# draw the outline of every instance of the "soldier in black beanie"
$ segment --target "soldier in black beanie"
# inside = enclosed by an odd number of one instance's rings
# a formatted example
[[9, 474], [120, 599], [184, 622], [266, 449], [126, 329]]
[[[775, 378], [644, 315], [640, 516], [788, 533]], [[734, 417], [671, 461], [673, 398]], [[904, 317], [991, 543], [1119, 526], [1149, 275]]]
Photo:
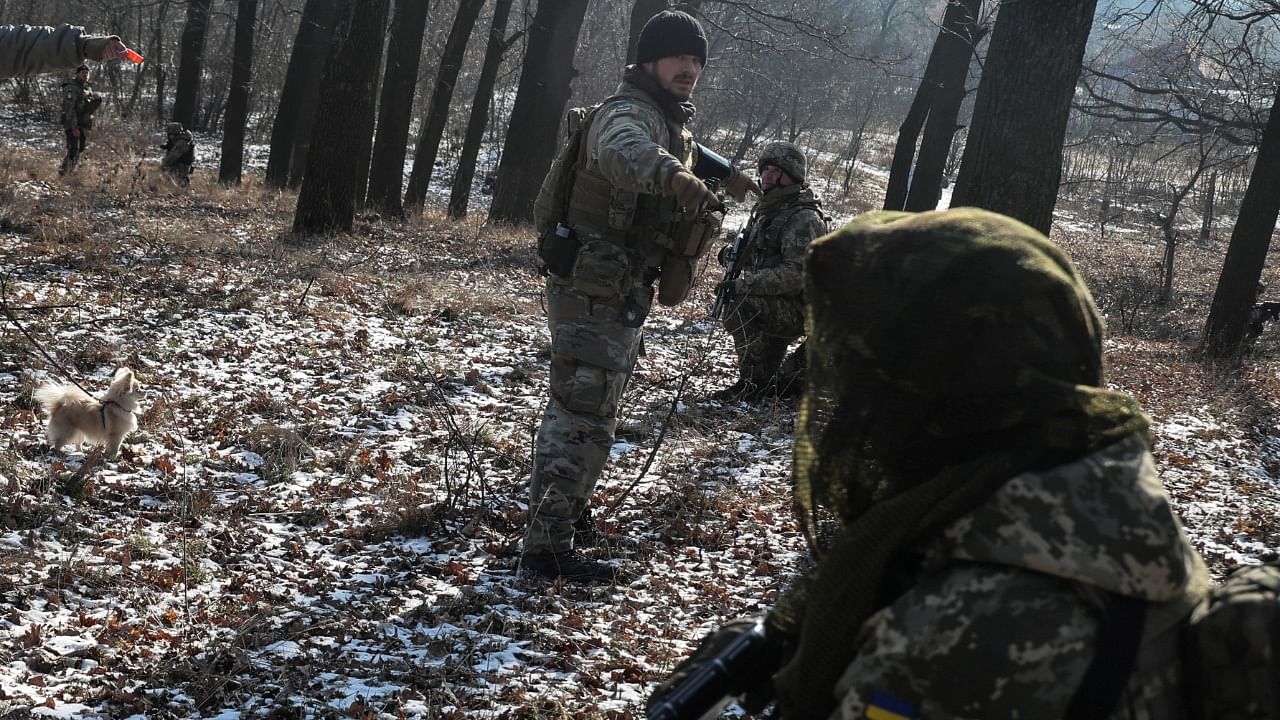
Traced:
[[[578, 113], [578, 141], [562, 148], [534, 204], [535, 223], [540, 234], [539, 254], [546, 265], [546, 310], [552, 339], [548, 403], [537, 435], [520, 572], [527, 577], [575, 582], [610, 582], [617, 578], [617, 567], [597, 558], [609, 549], [607, 543], [587, 556], [579, 549], [600, 539], [587, 513], [591, 495], [613, 447], [619, 405], [638, 354], [643, 323], [654, 302], [673, 307], [686, 299], [694, 282], [696, 265], [717, 233], [723, 215], [721, 200], [693, 171], [703, 152], [686, 126], [695, 114], [690, 99], [706, 60], [707, 41], [699, 22], [686, 13], [660, 12], [645, 25], [638, 40], [637, 63], [627, 67], [616, 93], [591, 110]], [[724, 191], [742, 202], [748, 191], [762, 192], [745, 174], [735, 169], [723, 180]]]
[[664, 57], [688, 55], [698, 58], [705, 67], [707, 52], [707, 40], [702, 27], [695, 17], [683, 12], [667, 10], [659, 13], [650, 19], [642, 29], [637, 45], [637, 64], [643, 64], [657, 61]]

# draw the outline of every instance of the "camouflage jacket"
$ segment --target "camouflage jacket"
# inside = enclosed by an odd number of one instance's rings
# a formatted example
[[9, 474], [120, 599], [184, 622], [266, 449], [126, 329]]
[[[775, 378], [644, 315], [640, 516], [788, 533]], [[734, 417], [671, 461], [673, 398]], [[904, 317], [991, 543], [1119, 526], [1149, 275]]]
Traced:
[[654, 195], [668, 195], [671, 177], [682, 168], [692, 164], [692, 134], [683, 126], [669, 122], [662, 110], [648, 94], [627, 82], [622, 82], [615, 95], [619, 97], [602, 107], [594, 120], [586, 138], [589, 169], [597, 171], [615, 187], [622, 190]]
[[167, 168], [182, 164], [189, 165], [194, 162], [194, 140], [190, 131], [184, 129], [178, 133], [167, 135], [167, 141], [159, 147], [166, 151], [161, 161], [161, 166]]
[[[751, 236], [748, 240], [751, 256], [747, 271], [739, 280], [741, 293], [749, 295], [799, 296], [803, 293], [805, 256], [809, 243], [827, 232], [826, 222], [819, 211], [817, 197], [807, 185], [793, 185], [778, 188], [766, 194], [753, 211], [754, 219], [750, 228]], [[776, 199], [771, 197], [775, 193], [780, 194]]]
[[1133, 436], [1073, 463], [1015, 477], [973, 512], [951, 524], [925, 551], [916, 584], [863, 624], [858, 653], [835, 689], [840, 704], [831, 718], [896, 717], [940, 719], [977, 718], [1061, 718], [1069, 705], [1095, 652], [1103, 591], [1148, 601], [1136, 664], [1112, 720], [1176, 720], [1185, 717], [1177, 641], [1182, 621], [1209, 586], [1208, 574], [1173, 515], [1143, 438]]
[[63, 97], [62, 102], [62, 123], [67, 129], [80, 128], [91, 128], [93, 123], [90, 103], [93, 97], [91, 83], [82, 83], [77, 77], [62, 84]]
[[59, 70], [76, 68], [83, 57], [82, 28], [63, 24], [57, 28], [20, 25], [0, 25], [0, 79], [31, 75]]

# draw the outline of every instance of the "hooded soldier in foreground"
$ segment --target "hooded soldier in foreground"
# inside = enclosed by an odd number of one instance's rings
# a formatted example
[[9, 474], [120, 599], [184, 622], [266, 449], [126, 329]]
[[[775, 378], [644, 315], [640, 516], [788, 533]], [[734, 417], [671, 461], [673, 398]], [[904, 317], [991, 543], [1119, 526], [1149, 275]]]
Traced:
[[[1101, 319], [1083, 282], [1064, 253], [1032, 227], [975, 208], [917, 214], [882, 212], [866, 214], [811, 246], [807, 272], [809, 376], [796, 433], [794, 469], [800, 520], [817, 558], [817, 568], [783, 595], [765, 623], [772, 650], [772, 693], [783, 718], [1183, 718], [1185, 713], [1178, 639], [1181, 624], [1209, 586], [1208, 574], [1172, 512], [1149, 453], [1148, 419], [1131, 397], [1104, 387]], [[718, 634], [740, 632], [742, 625], [726, 625]], [[697, 652], [685, 665], [704, 661]]]

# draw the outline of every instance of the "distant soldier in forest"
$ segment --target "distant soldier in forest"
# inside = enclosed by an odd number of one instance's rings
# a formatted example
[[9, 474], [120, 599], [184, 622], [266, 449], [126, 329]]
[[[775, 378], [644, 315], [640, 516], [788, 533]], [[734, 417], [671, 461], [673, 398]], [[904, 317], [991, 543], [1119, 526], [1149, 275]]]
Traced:
[[0, 79], [24, 76], [74, 68], [86, 59], [104, 62], [120, 59], [128, 50], [118, 36], [96, 36], [84, 34], [83, 28], [64, 24], [56, 28], [24, 25], [0, 25]]
[[101, 105], [103, 99], [94, 93], [89, 81], [90, 73], [88, 66], [82, 63], [77, 69], [75, 77], [62, 84], [62, 121], [66, 138], [67, 153], [59, 172], [60, 176], [74, 170], [81, 154], [87, 145], [89, 132], [93, 125], [93, 115]]
[[757, 161], [762, 193], [740, 238], [719, 254], [729, 273], [717, 291], [718, 305], [724, 308], [723, 326], [732, 337], [739, 364], [739, 378], [735, 384], [712, 395], [717, 401], [756, 400], [769, 393], [790, 394], [799, 393], [804, 365], [803, 345], [789, 357], [785, 357], [789, 345], [803, 335], [805, 322], [803, 288], [805, 254], [809, 244], [828, 230], [818, 197], [806, 183], [807, 163], [803, 150], [788, 141], [774, 141], [764, 147]]
[[166, 125], [166, 142], [159, 147], [166, 152], [161, 161], [161, 166], [171, 177], [174, 181], [183, 186], [189, 185], [193, 165], [195, 157], [195, 141], [190, 131], [185, 129], [180, 122], [174, 121]]
[[[656, 293], [659, 302], [670, 307], [684, 300], [692, 286], [696, 262], [719, 229], [720, 199], [693, 171], [702, 155], [685, 126], [694, 115], [691, 97], [707, 57], [707, 40], [699, 21], [684, 12], [664, 11], [651, 18], [640, 33], [636, 65], [627, 67], [617, 93], [585, 115], [544, 181], [535, 206], [535, 221], [540, 234], [539, 253], [546, 266], [547, 317], [552, 337], [550, 396], [536, 440], [534, 464], [530, 481], [529, 524], [523, 540], [521, 571], [528, 576], [579, 581], [611, 581], [616, 575], [613, 566], [585, 557], [575, 549], [575, 523], [587, 538], [592, 530], [586, 505], [613, 446], [619, 403], [639, 352], [642, 325]], [[745, 174], [728, 167], [724, 191], [741, 200], [755, 185]]]

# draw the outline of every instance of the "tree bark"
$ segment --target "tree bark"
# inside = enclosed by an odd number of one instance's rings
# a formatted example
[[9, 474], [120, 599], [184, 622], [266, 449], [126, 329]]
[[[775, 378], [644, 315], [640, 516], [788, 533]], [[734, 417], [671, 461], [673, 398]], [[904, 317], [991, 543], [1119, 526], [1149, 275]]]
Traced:
[[936, 209], [940, 197], [947, 159], [956, 133], [960, 127], [957, 120], [965, 94], [965, 86], [974, 46], [982, 35], [978, 25], [983, 0], [960, 0], [947, 5], [941, 32], [932, 51], [941, 55], [941, 61], [936, 69], [938, 85], [934, 91], [905, 203], [906, 211], [923, 211]]
[[432, 175], [440, 143], [448, 117], [452, 96], [468, 42], [484, 0], [461, 0], [451, 28], [437, 74], [427, 113], [416, 148], [410, 177], [404, 200], [405, 204], [415, 209], [421, 209]]
[[1236, 354], [1241, 350], [1271, 240], [1280, 211], [1280, 89], [1278, 89], [1268, 121], [1261, 138], [1251, 177], [1243, 198], [1206, 325], [1203, 348], [1210, 356], [1222, 358]]
[[667, 0], [635, 0], [630, 16], [629, 39], [626, 64], [630, 65], [636, 62], [639, 35], [647, 21], [660, 12], [667, 9], [668, 5]]
[[1074, 2], [1015, 2], [1002, 5], [995, 25], [983, 75], [978, 88], [972, 122], [951, 205], [982, 207], [1020, 220], [1048, 235], [1060, 180], [1065, 129], [1097, 0]]
[[166, 118], [166, 82], [168, 75], [167, 66], [163, 51], [165, 45], [163, 32], [165, 25], [165, 17], [169, 4], [169, 0], [162, 0], [157, 9], [152, 28], [152, 38], [153, 48], [148, 54], [144, 67], [155, 67], [155, 114], [158, 121], [164, 122]]
[[224, 184], [239, 184], [242, 176], [244, 140], [249, 101], [249, 94], [252, 81], [253, 47], [258, 0], [238, 0], [230, 93], [226, 112], [219, 175], [219, 181]]
[[200, 88], [205, 40], [208, 23], [208, 17], [211, 0], [188, 0], [186, 20], [180, 42], [180, 56], [176, 94], [171, 117], [189, 129], [194, 126], [196, 110]]
[[385, 214], [398, 216], [402, 214], [401, 195], [408, 138], [429, 4], [428, 0], [400, 0], [396, 5], [391, 23], [392, 27], [382, 85], [376, 137], [374, 141], [367, 197], [367, 204]]
[[298, 199], [293, 228], [296, 233], [310, 234], [350, 230], [353, 223], [356, 199], [358, 156], [351, 150], [362, 127], [368, 127], [368, 118], [374, 111], [374, 88], [380, 64], [388, 0], [342, 0], [334, 36], [336, 41], [325, 63], [325, 70], [315, 128]]
[[543, 0], [539, 4], [529, 32], [525, 58], [509, 127], [501, 157], [490, 214], [491, 219], [502, 223], [516, 224], [531, 221], [533, 202], [559, 145], [558, 133], [570, 92], [570, 82], [576, 74], [573, 63], [578, 36], [589, 0]]
[[306, 142], [301, 119], [307, 118], [307, 135], [319, 96], [318, 91], [324, 68], [323, 56], [331, 38], [337, 6], [336, 0], [308, 0], [305, 4], [280, 95], [278, 109], [273, 123], [265, 181], [269, 186], [282, 187], [289, 183], [296, 145]]
[[456, 219], [466, 216], [477, 160], [484, 133], [489, 120], [489, 109], [497, 76], [506, 47], [504, 38], [512, 0], [496, 0], [486, 52], [466, 128], [464, 140], [451, 190], [448, 212], [450, 218]]

